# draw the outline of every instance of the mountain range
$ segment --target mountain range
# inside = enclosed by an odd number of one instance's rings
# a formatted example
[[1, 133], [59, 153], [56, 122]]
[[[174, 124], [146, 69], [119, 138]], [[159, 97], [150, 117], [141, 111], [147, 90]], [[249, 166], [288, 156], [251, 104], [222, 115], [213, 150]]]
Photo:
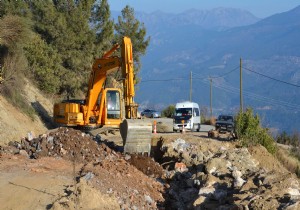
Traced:
[[[240, 82], [240, 67], [242, 67], [243, 95], [244, 107], [252, 107], [261, 117], [264, 125], [278, 131], [286, 131], [290, 132], [299, 131], [300, 121], [300, 43], [300, 6], [287, 12], [276, 14], [263, 19], [257, 18], [248, 11], [228, 8], [219, 8], [208, 11], [189, 10], [180, 14], [170, 14], [159, 11], [149, 14], [136, 12], [136, 18], [143, 22], [151, 39], [146, 55], [142, 59], [141, 82], [137, 87], [136, 101], [141, 104], [141, 108], [151, 108], [162, 109], [171, 104], [185, 100], [189, 100], [191, 91], [193, 100], [203, 107], [210, 107], [210, 77], [212, 81], [212, 102], [213, 112], [215, 116], [222, 113], [235, 113], [239, 110], [240, 98], [239, 94]], [[113, 11], [113, 18], [117, 17], [118, 13]]]

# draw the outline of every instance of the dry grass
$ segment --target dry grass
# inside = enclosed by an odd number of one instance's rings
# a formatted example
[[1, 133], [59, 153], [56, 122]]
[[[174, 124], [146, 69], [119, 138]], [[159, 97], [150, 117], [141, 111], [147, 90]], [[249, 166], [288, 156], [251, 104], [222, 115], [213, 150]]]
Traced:
[[285, 148], [279, 146], [277, 151], [275, 155], [278, 160], [284, 165], [286, 169], [293, 173], [296, 173], [297, 176], [300, 177], [300, 170], [299, 172], [300, 166], [300, 162], [296, 157], [292, 156], [289, 149]]
[[210, 120], [210, 125], [215, 125], [216, 123], [216, 117], [211, 117]]

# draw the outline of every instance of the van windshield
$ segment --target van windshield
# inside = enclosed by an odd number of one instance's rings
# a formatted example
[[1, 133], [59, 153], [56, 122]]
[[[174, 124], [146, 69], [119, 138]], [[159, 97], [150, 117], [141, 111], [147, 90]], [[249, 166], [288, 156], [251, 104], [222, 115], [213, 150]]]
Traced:
[[191, 116], [192, 114], [192, 108], [179, 108], [175, 109], [175, 116]]

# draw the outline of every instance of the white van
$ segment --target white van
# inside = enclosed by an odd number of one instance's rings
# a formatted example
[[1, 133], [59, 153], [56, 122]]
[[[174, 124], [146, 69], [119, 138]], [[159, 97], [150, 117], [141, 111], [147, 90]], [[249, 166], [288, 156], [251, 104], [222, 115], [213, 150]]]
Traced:
[[173, 119], [173, 131], [177, 132], [178, 131], [182, 131], [183, 125], [184, 125], [185, 130], [198, 131], [199, 133], [200, 129], [200, 121], [201, 123], [200, 116], [200, 109], [198, 104], [193, 102], [187, 101], [185, 102], [177, 103], [175, 107], [175, 111]]

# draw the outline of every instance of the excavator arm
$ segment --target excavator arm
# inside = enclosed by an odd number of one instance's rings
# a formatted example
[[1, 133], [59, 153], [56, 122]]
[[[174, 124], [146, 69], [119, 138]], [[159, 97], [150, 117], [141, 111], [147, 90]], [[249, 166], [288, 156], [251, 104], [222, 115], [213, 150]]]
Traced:
[[99, 117], [97, 121], [98, 123], [101, 122], [102, 113], [103, 109], [102, 109], [100, 104], [98, 104], [99, 97], [99, 93], [101, 93], [108, 74], [109, 74], [115, 71], [121, 67], [121, 62], [119, 58], [117, 57], [110, 57], [106, 58], [96, 59], [92, 67], [92, 72], [90, 77], [88, 90], [86, 98], [86, 103], [82, 108], [84, 111], [84, 123], [85, 125], [89, 124], [89, 121], [90, 117], [95, 115], [96, 113], [95, 112], [99, 111]]
[[125, 78], [123, 82], [124, 90], [125, 110], [125, 117], [128, 119], [136, 119], [137, 117], [137, 110], [138, 106], [134, 101], [135, 92], [134, 85], [134, 69], [133, 65], [134, 65], [133, 59], [132, 48], [132, 44], [130, 38], [124, 36], [123, 40], [121, 53], [122, 63], [123, 63], [122, 68], [122, 74], [123, 78]]

